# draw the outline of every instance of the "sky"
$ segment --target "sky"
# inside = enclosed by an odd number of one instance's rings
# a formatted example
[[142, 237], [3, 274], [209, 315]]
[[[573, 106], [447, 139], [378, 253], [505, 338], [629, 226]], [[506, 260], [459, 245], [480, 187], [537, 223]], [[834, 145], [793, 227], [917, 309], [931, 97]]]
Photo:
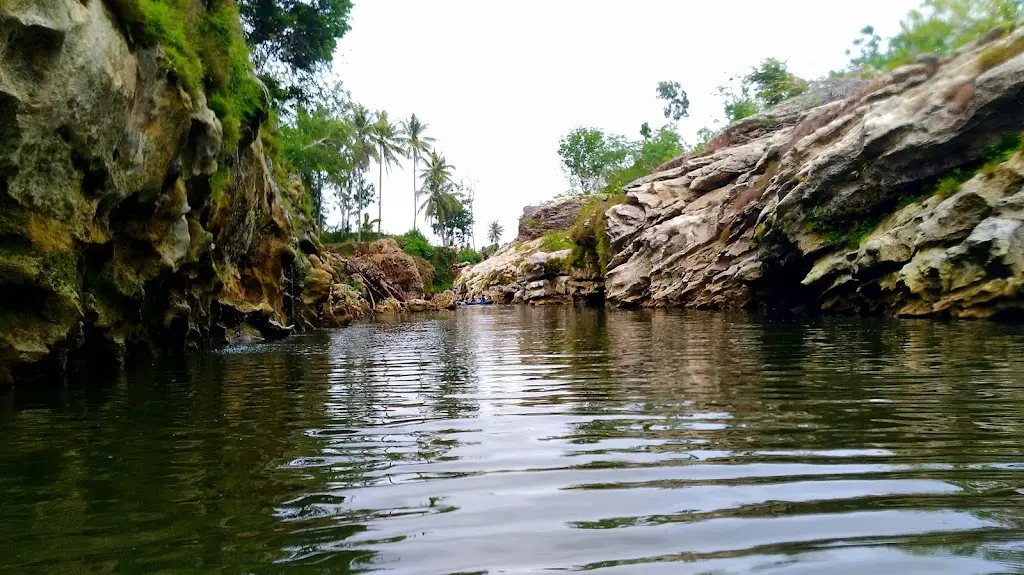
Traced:
[[[514, 3], [479, 0], [355, 0], [350, 19], [351, 31], [340, 40], [332, 71], [355, 99], [371, 109], [385, 109], [394, 120], [414, 113], [430, 126], [426, 134], [438, 139], [434, 146], [455, 166], [455, 178], [473, 182], [476, 246], [486, 245], [488, 223], [497, 219], [505, 229], [503, 243], [514, 239], [523, 206], [539, 204], [569, 189], [557, 151], [559, 139], [576, 126], [594, 127], [636, 139], [643, 121], [655, 126], [665, 122], [655, 88], [661, 80], [679, 81], [690, 98], [690, 117], [679, 122], [678, 129], [688, 143], [702, 126], [721, 127], [722, 103], [714, 90], [734, 75], [743, 74], [767, 56], [785, 60], [794, 74], [810, 80], [844, 66], [848, 58], [844, 53], [863, 26], [871, 23], [884, 38], [898, 31], [898, 22], [920, 0], [862, 0], [853, 3], [830, 0], [631, 0], [520, 0]], [[385, 174], [383, 184], [383, 230], [401, 234], [413, 226], [413, 180], [411, 160]], [[377, 186], [378, 168], [373, 166], [370, 179]]]

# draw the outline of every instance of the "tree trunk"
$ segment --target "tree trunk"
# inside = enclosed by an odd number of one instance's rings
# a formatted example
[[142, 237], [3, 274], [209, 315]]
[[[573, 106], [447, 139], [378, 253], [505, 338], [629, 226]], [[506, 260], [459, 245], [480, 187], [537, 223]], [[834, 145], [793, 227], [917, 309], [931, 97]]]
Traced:
[[379, 162], [379, 174], [378, 197], [378, 213], [377, 232], [379, 236], [381, 232], [382, 208], [382, 186], [384, 155], [382, 144], [380, 154], [381, 158]]
[[417, 186], [417, 171], [418, 153], [414, 149], [413, 157], [414, 163], [413, 176], [414, 182], [413, 193], [414, 203], [413, 226], [414, 232], [417, 228], [417, 205], [418, 201]]

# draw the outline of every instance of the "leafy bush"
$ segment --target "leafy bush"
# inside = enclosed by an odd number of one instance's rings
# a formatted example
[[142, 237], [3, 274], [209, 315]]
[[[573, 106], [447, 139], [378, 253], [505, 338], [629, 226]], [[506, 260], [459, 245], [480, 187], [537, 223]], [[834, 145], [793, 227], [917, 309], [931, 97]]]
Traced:
[[[924, 0], [920, 8], [909, 12], [905, 19], [900, 23], [900, 33], [883, 41], [872, 26], [866, 26], [852, 45], [859, 53], [852, 57], [848, 68], [848, 72], [877, 71], [890, 70], [910, 61], [916, 56], [923, 54], [949, 54], [999, 28], [1012, 27], [1024, 14], [1024, 3], [1019, 0]], [[993, 66], [1005, 61], [1006, 53], [994, 50], [990, 54], [982, 56], [982, 65]]]
[[378, 234], [375, 232], [368, 232], [364, 231], [361, 235], [355, 232], [338, 230], [325, 230], [320, 233], [320, 240], [326, 244], [339, 244], [353, 242], [371, 243], [388, 236], [385, 234]]
[[452, 269], [455, 264], [458, 257], [458, 253], [454, 248], [438, 247], [433, 249], [432, 257], [429, 260], [434, 269], [434, 277], [432, 286], [426, 286], [427, 293], [438, 293], [453, 288], [454, 278], [452, 274]]
[[424, 287], [428, 293], [438, 293], [452, 288], [454, 279], [452, 275], [452, 268], [459, 259], [461, 254], [456, 250], [452, 248], [432, 246], [419, 230], [412, 230], [404, 234], [393, 238], [406, 253], [423, 259], [430, 263], [434, 270], [433, 284]]
[[806, 92], [809, 87], [807, 82], [788, 71], [786, 63], [774, 58], [766, 58], [743, 79], [744, 84], [754, 88], [756, 98], [768, 108]]
[[496, 253], [499, 248], [498, 244], [494, 243], [481, 249], [481, 255], [484, 259], [489, 258]]
[[460, 263], [466, 263], [477, 264], [484, 260], [481, 253], [469, 248], [465, 248], [459, 252], [458, 261]]
[[574, 245], [566, 232], [550, 232], [543, 237], [540, 247], [541, 250], [545, 252], [555, 252], [567, 249], [572, 249]]
[[405, 252], [422, 258], [430, 262], [434, 254], [434, 249], [420, 231], [416, 230], [411, 230], [405, 234], [394, 238], [398, 244]]

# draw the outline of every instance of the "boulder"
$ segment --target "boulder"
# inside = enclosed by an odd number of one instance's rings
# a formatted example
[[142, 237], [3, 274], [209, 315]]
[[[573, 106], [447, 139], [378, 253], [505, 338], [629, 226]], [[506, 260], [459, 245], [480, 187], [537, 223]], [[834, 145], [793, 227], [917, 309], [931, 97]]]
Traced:
[[540, 238], [550, 232], [566, 231], [571, 226], [578, 216], [581, 208], [587, 199], [583, 196], [566, 196], [538, 206], [528, 206], [524, 208], [523, 213], [519, 220], [517, 242], [526, 242]]

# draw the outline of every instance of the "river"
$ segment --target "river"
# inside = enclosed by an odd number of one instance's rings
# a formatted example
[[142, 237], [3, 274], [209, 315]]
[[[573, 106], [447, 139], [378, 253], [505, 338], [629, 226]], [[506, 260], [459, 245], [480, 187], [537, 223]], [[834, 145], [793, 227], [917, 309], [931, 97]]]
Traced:
[[20, 388], [0, 394], [0, 573], [515, 573], [584, 569], [610, 573], [998, 573], [1024, 570], [1024, 328], [993, 323], [838, 318], [786, 320], [732, 314], [499, 307], [360, 324], [279, 341], [192, 355], [85, 381]]

